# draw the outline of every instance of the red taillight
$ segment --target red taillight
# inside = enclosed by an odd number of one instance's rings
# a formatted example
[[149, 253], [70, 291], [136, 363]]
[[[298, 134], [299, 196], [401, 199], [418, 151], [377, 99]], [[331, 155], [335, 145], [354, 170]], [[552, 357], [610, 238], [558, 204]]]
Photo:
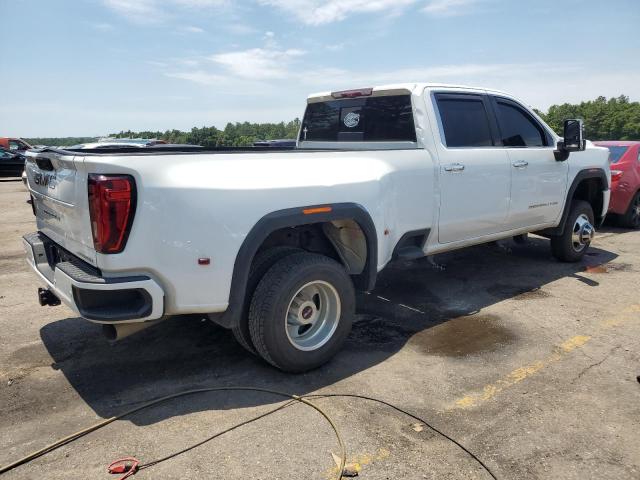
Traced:
[[624, 171], [620, 170], [611, 170], [611, 179], [612, 181], [616, 181], [623, 177]]
[[350, 90], [344, 91], [332, 92], [331, 96], [336, 99], [345, 98], [355, 98], [363, 96], [372, 96], [373, 88], [363, 88], [365, 89]]
[[134, 179], [128, 175], [108, 175], [90, 174], [88, 178], [88, 196], [90, 217], [95, 250], [101, 253], [119, 253], [124, 249], [135, 210], [135, 204], [136, 196]]

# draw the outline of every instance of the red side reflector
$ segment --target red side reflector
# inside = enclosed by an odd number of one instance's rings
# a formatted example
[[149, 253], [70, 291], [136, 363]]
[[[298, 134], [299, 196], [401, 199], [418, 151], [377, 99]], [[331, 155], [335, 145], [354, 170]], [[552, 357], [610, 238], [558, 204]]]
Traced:
[[313, 208], [303, 209], [303, 214], [307, 215], [312, 214], [323, 213], [327, 213], [332, 211], [332, 207], [328, 206], [324, 206], [326, 207], [319, 207]]
[[97, 252], [110, 254], [120, 252], [124, 249], [135, 211], [136, 192], [134, 178], [128, 175], [108, 175], [90, 174], [88, 178], [88, 191], [89, 209], [94, 245]]
[[345, 98], [355, 98], [363, 96], [371, 96], [373, 92], [373, 88], [363, 88], [365, 89], [348, 90], [344, 91], [332, 92], [331, 96], [336, 99]]

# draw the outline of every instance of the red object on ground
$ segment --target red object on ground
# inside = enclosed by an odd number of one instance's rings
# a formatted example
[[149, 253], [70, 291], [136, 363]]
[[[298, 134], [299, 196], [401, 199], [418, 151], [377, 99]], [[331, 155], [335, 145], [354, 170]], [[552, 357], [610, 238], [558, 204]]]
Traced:
[[119, 459], [111, 463], [108, 467], [108, 473], [113, 474], [117, 474], [124, 473], [124, 475], [117, 480], [123, 480], [135, 474], [138, 470], [139, 460], [134, 457], [124, 457], [126, 458]]
[[609, 206], [609, 212], [621, 215], [626, 215], [635, 206], [631, 203], [640, 191], [640, 141], [598, 141], [593, 144], [605, 147], [610, 150], [610, 168], [612, 173], [611, 190], [611, 198]]

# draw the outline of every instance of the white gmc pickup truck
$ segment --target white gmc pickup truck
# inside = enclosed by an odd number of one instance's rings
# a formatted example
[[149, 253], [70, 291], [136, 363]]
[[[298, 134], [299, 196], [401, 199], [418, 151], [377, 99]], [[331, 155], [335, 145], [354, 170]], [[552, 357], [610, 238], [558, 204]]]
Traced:
[[103, 325], [108, 337], [118, 339], [173, 315], [204, 314], [232, 331], [243, 346], [284, 371], [304, 372], [325, 363], [337, 352], [350, 331], [355, 308], [354, 289], [373, 290], [378, 272], [394, 259], [406, 260], [532, 232], [549, 238], [553, 255], [562, 261], [577, 261], [583, 256], [608, 209], [610, 177], [607, 151], [584, 140], [581, 120], [567, 120], [562, 140], [532, 111], [511, 95], [492, 90], [431, 84], [402, 84], [312, 95], [308, 99], [296, 149], [193, 150], [183, 147], [149, 151], [133, 148], [85, 150], [30, 150], [26, 166], [38, 231], [24, 237], [27, 259], [46, 287], [39, 290], [41, 305], [55, 305], [62, 301], [82, 317]]

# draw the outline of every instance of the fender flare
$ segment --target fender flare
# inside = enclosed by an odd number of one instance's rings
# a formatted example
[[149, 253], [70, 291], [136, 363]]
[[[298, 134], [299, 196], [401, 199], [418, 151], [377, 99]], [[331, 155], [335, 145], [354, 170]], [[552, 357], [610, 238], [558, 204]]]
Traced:
[[[571, 201], [580, 183], [584, 180], [594, 178], [601, 179], [603, 186], [608, 186], [607, 176], [602, 168], [589, 168], [578, 172], [573, 181], [567, 193], [565, 203], [560, 222], [557, 227], [546, 229], [541, 233], [548, 235], [562, 235], [566, 226], [567, 218], [569, 214], [571, 206]], [[594, 212], [596, 218], [600, 218], [601, 212]], [[599, 221], [600, 225], [604, 218], [604, 217]]]
[[377, 238], [375, 225], [366, 209], [361, 205], [354, 203], [330, 204], [332, 211], [316, 213], [310, 215], [304, 214], [302, 210], [322, 207], [328, 205], [307, 206], [285, 209], [272, 212], [264, 216], [254, 225], [245, 238], [235, 258], [227, 311], [220, 314], [209, 314], [211, 319], [224, 327], [229, 328], [237, 324], [242, 313], [251, 264], [255, 255], [262, 244], [270, 234], [279, 229], [317, 223], [321, 223], [338, 220], [354, 220], [361, 228], [365, 236], [367, 247], [367, 259], [362, 273], [353, 276], [355, 287], [367, 291], [374, 289], [377, 273]]

